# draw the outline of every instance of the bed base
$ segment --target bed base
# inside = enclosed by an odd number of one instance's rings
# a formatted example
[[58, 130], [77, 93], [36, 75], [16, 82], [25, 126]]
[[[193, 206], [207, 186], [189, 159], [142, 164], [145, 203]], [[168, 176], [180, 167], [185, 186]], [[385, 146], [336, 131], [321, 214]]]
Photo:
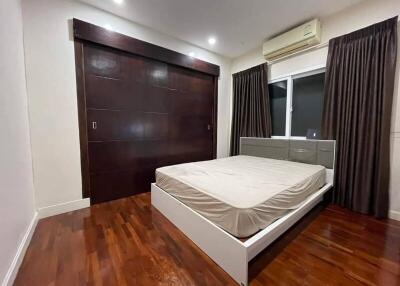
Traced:
[[239, 285], [248, 286], [248, 263], [252, 259], [300, 219], [322, 200], [325, 193], [332, 187], [332, 183], [328, 183], [318, 191], [306, 199], [299, 207], [273, 223], [247, 240], [243, 242], [222, 229], [204, 217], [200, 215], [166, 192], [153, 183], [151, 187], [151, 204], [165, 216], [203, 251], [217, 264], [233, 278]]

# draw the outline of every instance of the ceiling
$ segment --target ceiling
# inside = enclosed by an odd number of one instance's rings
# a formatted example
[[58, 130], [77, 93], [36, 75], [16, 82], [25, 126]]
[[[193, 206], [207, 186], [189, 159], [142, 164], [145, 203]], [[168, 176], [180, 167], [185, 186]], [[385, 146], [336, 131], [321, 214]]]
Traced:
[[[121, 0], [123, 4], [117, 4], [112, 0], [79, 0], [132, 21], [159, 31], [198, 46], [228, 57], [237, 57], [261, 45], [264, 40], [270, 37], [313, 18], [317, 17], [322, 18], [363, 0], [235, 0]], [[216, 44], [212, 46], [208, 43], [209, 36], [215, 36], [217, 40]]]

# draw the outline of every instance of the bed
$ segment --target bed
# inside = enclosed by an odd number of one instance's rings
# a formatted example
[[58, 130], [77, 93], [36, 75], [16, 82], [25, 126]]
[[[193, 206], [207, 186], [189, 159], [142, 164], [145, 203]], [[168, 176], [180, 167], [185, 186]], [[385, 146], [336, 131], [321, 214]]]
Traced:
[[335, 141], [309, 140], [294, 140], [259, 138], [241, 138], [240, 155], [227, 158], [162, 167], [156, 170], [156, 183], [152, 184], [152, 204], [182, 231], [234, 279], [241, 285], [248, 285], [248, 262], [322, 200], [323, 194], [332, 187], [335, 146]]

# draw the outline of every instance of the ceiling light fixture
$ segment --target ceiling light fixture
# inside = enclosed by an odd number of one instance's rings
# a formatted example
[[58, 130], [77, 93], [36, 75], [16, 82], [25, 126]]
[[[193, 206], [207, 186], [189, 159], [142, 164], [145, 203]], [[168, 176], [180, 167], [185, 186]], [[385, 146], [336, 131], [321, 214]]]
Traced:
[[190, 52], [189, 55], [190, 57], [194, 58], [196, 54], [194, 52]]
[[125, 1], [123, 0], [113, 0], [114, 2], [115, 3], [120, 5], [121, 4]]
[[103, 26], [106, 30], [113, 31], [113, 27], [109, 24], [106, 24]]
[[216, 42], [216, 38], [214, 37], [209, 37], [208, 42], [210, 45], [214, 45]]

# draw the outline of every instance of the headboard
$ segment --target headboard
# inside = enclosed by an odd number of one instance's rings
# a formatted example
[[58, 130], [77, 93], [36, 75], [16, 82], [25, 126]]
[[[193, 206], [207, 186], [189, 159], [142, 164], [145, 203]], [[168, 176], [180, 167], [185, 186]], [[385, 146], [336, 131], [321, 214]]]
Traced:
[[328, 169], [333, 169], [335, 161], [335, 140], [299, 140], [262, 138], [244, 137], [240, 137], [240, 154], [245, 155], [275, 159], [292, 161], [324, 166]]

